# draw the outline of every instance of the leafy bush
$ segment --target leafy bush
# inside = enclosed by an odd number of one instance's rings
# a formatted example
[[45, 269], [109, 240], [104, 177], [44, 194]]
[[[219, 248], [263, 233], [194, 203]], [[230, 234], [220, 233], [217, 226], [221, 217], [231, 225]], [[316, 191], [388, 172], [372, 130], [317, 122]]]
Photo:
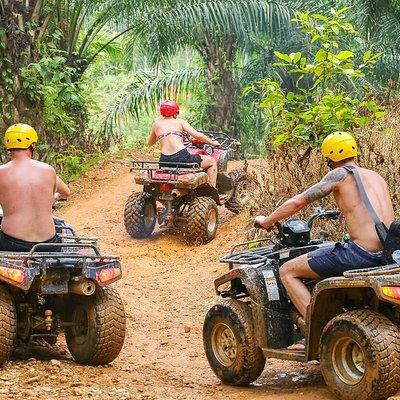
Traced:
[[305, 143], [312, 147], [318, 146], [325, 136], [335, 131], [352, 131], [357, 128], [363, 128], [386, 114], [364, 87], [364, 70], [373, 67], [380, 58], [380, 54], [374, 54], [368, 49], [359, 60], [356, 54], [345, 47], [344, 40], [348, 43], [360, 41], [352, 24], [345, 20], [346, 7], [337, 11], [332, 9], [330, 16], [298, 12], [295, 21], [307, 36], [310, 55], [299, 52], [288, 54], [276, 51], [275, 56], [280, 60], [273, 66], [285, 69], [290, 74], [298, 77], [296, 91], [285, 92], [279, 83], [269, 78], [260, 81], [246, 89], [246, 93], [257, 92], [261, 98], [259, 104], [269, 125], [272, 142], [275, 146], [287, 143], [299, 144]]

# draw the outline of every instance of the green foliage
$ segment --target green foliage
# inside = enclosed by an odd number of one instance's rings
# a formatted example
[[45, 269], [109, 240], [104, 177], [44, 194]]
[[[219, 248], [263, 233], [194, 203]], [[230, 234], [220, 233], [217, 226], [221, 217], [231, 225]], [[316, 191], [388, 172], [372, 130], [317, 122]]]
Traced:
[[59, 166], [59, 173], [63, 179], [67, 182], [71, 182], [84, 173], [96, 164], [97, 164], [100, 158], [100, 154], [88, 154], [72, 146], [69, 149], [69, 154], [67, 155], [57, 152], [51, 153], [49, 157], [49, 161], [53, 164]]
[[72, 137], [78, 132], [78, 126], [73, 111], [78, 109], [83, 110], [89, 105], [81, 84], [73, 81], [76, 72], [75, 68], [68, 66], [66, 58], [51, 52], [44, 56], [36, 63], [32, 63], [21, 69], [21, 74], [23, 93], [26, 96], [33, 102], [41, 102], [43, 106], [43, 122], [47, 130], [57, 135], [64, 135]]
[[288, 142], [298, 144], [305, 142], [313, 147], [317, 146], [327, 134], [337, 131], [352, 131], [357, 128], [363, 128], [384, 115], [383, 110], [363, 88], [364, 70], [373, 67], [380, 58], [380, 54], [374, 54], [369, 50], [364, 53], [358, 63], [356, 53], [343, 47], [343, 40], [349, 36], [357, 42], [357, 34], [353, 26], [345, 20], [346, 8], [338, 10], [331, 10], [330, 16], [298, 12], [294, 22], [298, 24], [309, 40], [310, 56], [301, 52], [284, 53], [276, 51], [275, 55], [279, 61], [273, 65], [277, 68], [284, 68], [288, 73], [297, 77], [296, 90], [286, 92], [279, 83], [269, 78], [263, 79], [245, 90], [245, 94], [256, 93], [260, 96], [259, 106], [264, 112], [265, 119], [270, 123], [269, 130], [273, 145], [281, 145]]

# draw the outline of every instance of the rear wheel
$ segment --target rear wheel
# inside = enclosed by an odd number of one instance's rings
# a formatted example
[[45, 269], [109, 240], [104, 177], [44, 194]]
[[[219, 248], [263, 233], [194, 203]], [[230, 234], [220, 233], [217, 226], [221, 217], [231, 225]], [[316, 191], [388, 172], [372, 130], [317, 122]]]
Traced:
[[243, 209], [248, 199], [247, 176], [243, 170], [239, 169], [238, 170], [234, 170], [229, 173], [230, 178], [232, 179], [233, 187], [234, 188], [232, 197], [225, 203], [225, 207], [229, 210], [237, 214], [239, 214]]
[[208, 197], [198, 197], [193, 199], [189, 205], [187, 213], [187, 238], [191, 243], [204, 244], [209, 242], [214, 239], [218, 228], [218, 209], [214, 200]]
[[0, 284], [0, 366], [4, 364], [10, 357], [14, 349], [16, 337], [17, 328], [16, 321], [16, 310], [13, 298], [7, 289], [7, 288]]
[[400, 389], [400, 375], [399, 364], [400, 340], [398, 328], [388, 319], [379, 313], [368, 310], [354, 310], [340, 315], [332, 319], [325, 327], [320, 342], [320, 361], [322, 373], [328, 386], [337, 397], [343, 400], [381, 400], [395, 394]]
[[67, 344], [71, 354], [76, 361], [85, 365], [98, 365], [110, 363], [118, 356], [122, 348], [125, 336], [126, 322], [125, 314], [123, 304], [120, 297], [116, 291], [108, 286], [104, 288], [97, 288], [95, 294], [89, 297], [77, 296], [74, 300], [71, 312], [72, 314], [71, 321], [76, 325], [66, 329], [65, 335]]
[[251, 310], [247, 304], [237, 300], [230, 299], [225, 300], [211, 308], [208, 312], [206, 316], [203, 328], [203, 342], [207, 358], [212, 369], [219, 379], [226, 384], [241, 386], [248, 385], [257, 379], [261, 374], [265, 365], [265, 358], [260, 348], [256, 345]]
[[126, 203], [124, 213], [124, 222], [126, 230], [131, 237], [136, 238], [145, 238], [151, 235], [155, 227], [157, 215], [155, 198], [149, 193], [144, 192], [140, 193], [132, 193]]

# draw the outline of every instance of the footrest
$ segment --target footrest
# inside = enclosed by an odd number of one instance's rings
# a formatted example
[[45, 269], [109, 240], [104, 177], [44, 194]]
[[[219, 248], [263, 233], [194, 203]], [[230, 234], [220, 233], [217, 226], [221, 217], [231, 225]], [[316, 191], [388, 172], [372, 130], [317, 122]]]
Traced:
[[262, 350], [265, 357], [270, 358], [274, 358], [287, 360], [292, 361], [306, 362], [307, 361], [305, 351], [303, 350], [299, 350], [279, 349], [275, 349], [263, 348]]

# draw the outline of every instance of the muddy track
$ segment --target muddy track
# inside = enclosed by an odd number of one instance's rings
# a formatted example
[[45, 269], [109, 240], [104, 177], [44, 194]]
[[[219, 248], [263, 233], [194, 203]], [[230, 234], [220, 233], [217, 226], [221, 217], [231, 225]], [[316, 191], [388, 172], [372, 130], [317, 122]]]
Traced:
[[75, 364], [64, 350], [61, 338], [60, 352], [51, 357], [59, 360], [51, 361], [37, 355], [33, 359], [26, 356], [8, 363], [0, 374], [0, 399], [141, 399], [253, 399], [334, 399], [325, 386], [317, 365], [303, 364], [269, 360], [263, 374], [251, 388], [234, 388], [221, 385], [210, 369], [204, 356], [202, 344], [202, 324], [205, 313], [215, 300], [212, 281], [226, 269], [218, 263], [218, 258], [240, 239], [246, 218], [222, 210], [222, 222], [216, 239], [208, 245], [197, 247], [190, 247], [178, 236], [169, 231], [158, 232], [148, 240], [142, 241], [130, 239], [124, 229], [122, 218], [125, 201], [135, 187], [129, 169], [129, 159], [114, 159], [89, 173], [73, 186], [74, 193], [70, 202], [57, 213], [66, 219], [82, 234], [99, 237], [102, 250], [122, 256], [123, 280], [115, 284], [123, 299], [127, 315], [127, 337], [120, 356], [111, 365], [102, 367], [85, 367]]

